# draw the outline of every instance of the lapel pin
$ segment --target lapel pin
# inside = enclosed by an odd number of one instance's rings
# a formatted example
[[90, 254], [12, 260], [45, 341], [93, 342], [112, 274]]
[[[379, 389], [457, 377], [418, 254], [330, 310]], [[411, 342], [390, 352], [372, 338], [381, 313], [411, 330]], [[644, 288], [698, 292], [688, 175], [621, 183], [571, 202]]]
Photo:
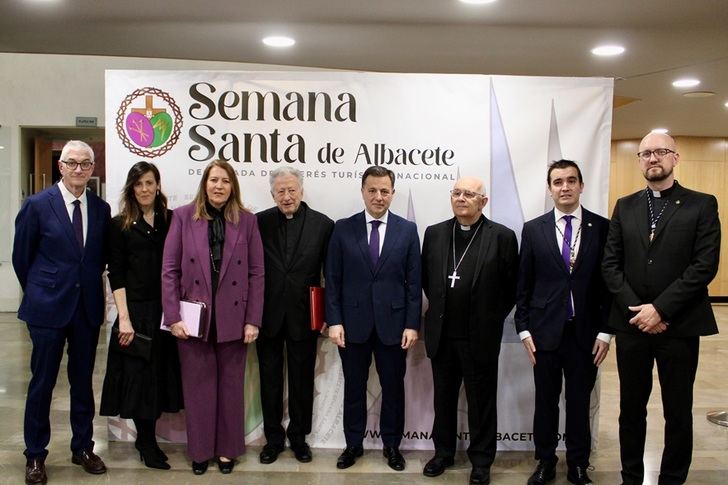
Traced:
[[680, 200], [676, 200], [676, 204], [680, 205], [679, 204], [681, 203]]
[[592, 223], [588, 223], [588, 225], [587, 223], [588, 227], [592, 227]]

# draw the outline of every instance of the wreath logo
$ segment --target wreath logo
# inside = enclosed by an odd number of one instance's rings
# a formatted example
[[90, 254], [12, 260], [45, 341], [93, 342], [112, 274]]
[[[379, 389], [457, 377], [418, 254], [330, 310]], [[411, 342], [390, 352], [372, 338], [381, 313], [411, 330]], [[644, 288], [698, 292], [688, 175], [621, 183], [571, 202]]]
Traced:
[[[150, 158], [161, 156], [170, 150], [178, 141], [183, 123], [180, 109], [174, 100], [168, 93], [153, 87], [145, 87], [136, 90], [124, 98], [117, 112], [116, 123], [116, 131], [124, 146], [131, 152], [141, 157]], [[144, 99], [144, 106], [138, 106], [139, 97]]]

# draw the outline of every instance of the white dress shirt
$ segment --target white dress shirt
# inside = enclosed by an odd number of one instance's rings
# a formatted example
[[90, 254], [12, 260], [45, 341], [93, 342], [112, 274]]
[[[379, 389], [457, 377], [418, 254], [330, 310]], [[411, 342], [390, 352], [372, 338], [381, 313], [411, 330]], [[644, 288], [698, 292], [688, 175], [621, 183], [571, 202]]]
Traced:
[[379, 255], [381, 255], [383, 245], [386, 231], [386, 223], [387, 225], [389, 211], [387, 210], [381, 218], [377, 219], [373, 217], [365, 210], [364, 210], [367, 232], [367, 243], [371, 237], [372, 226], [371, 221], [375, 220], [379, 220], [381, 223], [378, 228], [379, 236]]
[[84, 190], [80, 197], [76, 198], [65, 186], [60, 180], [58, 185], [65, 204], [70, 221], [73, 222], [74, 201], [79, 199], [82, 218], [83, 235], [84, 245], [85, 245], [88, 229], [88, 205], [87, 201], [86, 190]]

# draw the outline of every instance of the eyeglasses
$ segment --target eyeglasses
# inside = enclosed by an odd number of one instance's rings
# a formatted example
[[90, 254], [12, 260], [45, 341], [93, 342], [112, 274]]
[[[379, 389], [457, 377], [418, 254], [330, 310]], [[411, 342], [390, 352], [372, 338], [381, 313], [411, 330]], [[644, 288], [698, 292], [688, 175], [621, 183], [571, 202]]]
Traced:
[[474, 192], [467, 190], [454, 189], [449, 192], [453, 198], [458, 198], [463, 196], [467, 199], [473, 199], [479, 197], [485, 197], [484, 194]]
[[75, 170], [79, 165], [83, 171], [89, 171], [95, 163], [89, 160], [86, 160], [79, 162], [73, 159], [63, 160], [61, 161], [71, 170]]
[[649, 160], [653, 154], [654, 154], [657, 159], [661, 159], [669, 154], [675, 154], [676, 152], [672, 150], [664, 148], [660, 148], [652, 150], [644, 150], [637, 153], [637, 156], [641, 159], [645, 160]]

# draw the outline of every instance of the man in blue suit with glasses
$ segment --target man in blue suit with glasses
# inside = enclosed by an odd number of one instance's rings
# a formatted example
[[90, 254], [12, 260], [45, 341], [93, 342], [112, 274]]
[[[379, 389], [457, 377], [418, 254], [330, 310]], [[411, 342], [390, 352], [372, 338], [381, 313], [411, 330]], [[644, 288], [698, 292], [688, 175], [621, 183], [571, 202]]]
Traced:
[[70, 141], [63, 147], [58, 164], [62, 179], [51, 187], [28, 198], [17, 215], [12, 259], [15, 271], [24, 293], [18, 315], [27, 325], [32, 343], [31, 366], [32, 375], [27, 394], [24, 424], [26, 467], [26, 484], [41, 484], [47, 481], [45, 462], [50, 435], [50, 409], [52, 396], [65, 346], [68, 341], [68, 378], [70, 385], [70, 409], [72, 462], [82, 466], [87, 473], [101, 474], [106, 472], [105, 464], [93, 451], [93, 419], [95, 411], [92, 378], [100, 327], [104, 320], [104, 298], [102, 276], [106, 263], [106, 232], [110, 217], [110, 206], [86, 188], [94, 167], [94, 153], [89, 145], [80, 141]]

